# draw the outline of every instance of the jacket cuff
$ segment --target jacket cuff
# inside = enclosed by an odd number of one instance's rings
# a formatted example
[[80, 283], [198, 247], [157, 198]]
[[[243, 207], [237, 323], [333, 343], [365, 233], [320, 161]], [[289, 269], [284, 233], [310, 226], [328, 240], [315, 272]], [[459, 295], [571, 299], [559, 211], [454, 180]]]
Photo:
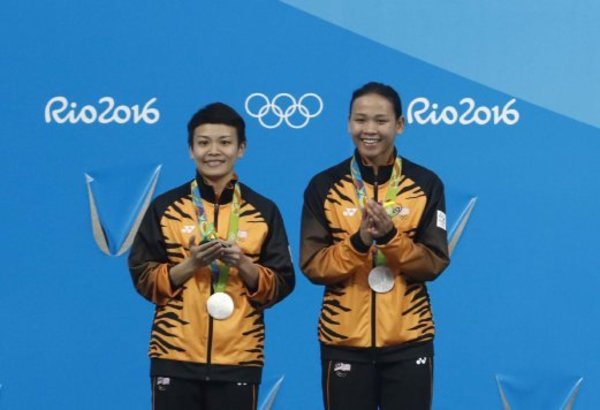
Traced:
[[397, 228], [394, 226], [392, 230], [391, 230], [386, 234], [379, 238], [376, 238], [375, 241], [377, 245], [385, 245], [389, 243], [397, 234]]
[[250, 289], [244, 284], [246, 291], [247, 297], [252, 300], [263, 304], [268, 297], [269, 289], [273, 286], [274, 278], [274, 274], [267, 268], [261, 265], [257, 264], [258, 268], [258, 277], [257, 286], [255, 290]]
[[359, 232], [354, 233], [350, 238], [350, 242], [352, 246], [357, 252], [362, 253], [367, 253], [372, 245], [368, 245], [363, 242], [360, 236]]
[[159, 269], [156, 275], [151, 300], [156, 304], [161, 305], [167, 303], [169, 299], [173, 297], [177, 292], [178, 294], [179, 289], [175, 289], [172, 285], [169, 272], [170, 268], [167, 264], [161, 264], [158, 269]]

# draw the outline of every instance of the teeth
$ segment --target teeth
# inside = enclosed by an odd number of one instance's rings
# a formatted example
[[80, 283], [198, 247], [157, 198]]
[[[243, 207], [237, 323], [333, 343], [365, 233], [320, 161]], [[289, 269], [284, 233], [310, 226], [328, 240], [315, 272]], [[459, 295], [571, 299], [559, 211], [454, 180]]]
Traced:
[[219, 161], [207, 161], [206, 163], [207, 165], [212, 167], [217, 166], [218, 166], [223, 162]]
[[361, 138], [362, 142], [369, 145], [370, 144], [375, 144], [380, 141], [378, 140], [380, 139], [375, 138]]

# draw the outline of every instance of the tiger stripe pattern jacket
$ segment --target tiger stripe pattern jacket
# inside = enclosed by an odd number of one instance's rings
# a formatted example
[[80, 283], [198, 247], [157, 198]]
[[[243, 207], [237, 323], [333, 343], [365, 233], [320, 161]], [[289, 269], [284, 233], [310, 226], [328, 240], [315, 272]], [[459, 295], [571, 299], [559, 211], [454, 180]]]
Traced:
[[[318, 327], [322, 358], [359, 361], [386, 360], [397, 360], [433, 354], [432, 342], [435, 332], [430, 300], [425, 282], [434, 279], [449, 265], [443, 184], [434, 173], [403, 158], [399, 189], [393, 206], [389, 206], [394, 227], [392, 231], [372, 245], [363, 244], [358, 233], [362, 218], [362, 213], [351, 174], [351, 158], [316, 175], [305, 190], [301, 232], [301, 268], [310, 281], [325, 287]], [[376, 249], [380, 249], [387, 259], [387, 264], [394, 274], [394, 288], [386, 293], [375, 293], [368, 285], [368, 275], [374, 265], [373, 258]], [[359, 154], [355, 152], [368, 197], [373, 199], [375, 186], [378, 191], [378, 198], [385, 198], [394, 163], [379, 168], [378, 175], [361, 161]]]
[[[233, 299], [235, 307], [233, 315], [225, 320], [215, 320], [207, 314], [206, 301], [213, 292], [213, 275], [209, 267], [200, 268], [196, 274], [179, 288], [174, 288], [169, 278], [169, 269], [184, 260], [189, 254], [188, 244], [191, 236], [199, 237], [196, 209], [192, 201], [189, 182], [157, 197], [148, 209], [138, 231], [129, 256], [129, 266], [135, 288], [144, 297], [156, 305], [150, 340], [151, 375], [203, 380], [214, 380], [259, 383], [264, 362], [265, 324], [263, 318], [264, 310], [285, 298], [293, 289], [295, 281], [287, 237], [281, 215], [275, 204], [239, 182], [242, 196], [238, 231], [236, 243], [259, 267], [258, 287], [254, 292], [248, 291], [235, 268], [231, 268], [226, 291]], [[220, 238], [226, 238], [234, 184], [229, 184], [218, 199], [213, 190], [198, 174], [197, 181], [208, 221], [214, 223]]]

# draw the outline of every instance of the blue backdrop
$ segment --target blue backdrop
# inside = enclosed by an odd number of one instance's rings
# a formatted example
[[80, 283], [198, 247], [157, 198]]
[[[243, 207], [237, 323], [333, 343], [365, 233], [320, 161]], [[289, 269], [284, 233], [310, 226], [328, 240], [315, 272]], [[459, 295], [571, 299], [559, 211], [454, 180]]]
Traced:
[[[600, 360], [595, 348], [600, 334], [597, 253], [600, 127], [598, 27], [600, 7], [591, 2], [548, 1], [543, 10], [513, 1], [484, 5], [474, 0], [462, 0], [453, 8], [436, 0], [420, 6], [404, 1], [303, 1], [203, 2], [180, 0], [170, 2], [4, 1], [0, 15], [0, 118], [4, 268], [0, 272], [0, 409], [143, 409], [150, 408], [147, 349], [153, 307], [134, 291], [126, 265], [127, 238], [147, 194], [162, 192], [192, 177], [194, 168], [187, 151], [185, 126], [193, 111], [217, 99], [235, 106], [248, 122], [248, 152], [237, 168], [242, 180], [280, 205], [297, 262], [302, 192], [313, 174], [351, 155], [353, 146], [345, 128], [350, 92], [371, 79], [388, 83], [400, 90], [410, 121], [397, 146], [404, 156], [437, 172], [446, 184], [449, 226], [467, 222], [449, 268], [430, 288], [437, 326], [434, 409], [519, 409], [600, 408]], [[309, 283], [298, 271], [297, 291], [267, 314], [267, 360], [261, 394], [263, 409], [321, 409], [320, 372], [316, 328], [322, 289]], [[257, 91], [270, 98], [285, 92], [297, 98], [313, 92], [322, 100], [322, 111], [299, 129], [284, 122], [274, 128], [265, 127], [244, 108], [248, 97]], [[90, 192], [109, 239], [106, 255], [94, 238], [90, 210]], [[305, 99], [309, 112], [318, 112], [318, 100]], [[465, 212], [472, 198], [478, 198], [468, 220]], [[268, 126], [278, 119], [272, 112], [262, 120]], [[304, 119], [298, 111], [289, 121], [299, 125]]]

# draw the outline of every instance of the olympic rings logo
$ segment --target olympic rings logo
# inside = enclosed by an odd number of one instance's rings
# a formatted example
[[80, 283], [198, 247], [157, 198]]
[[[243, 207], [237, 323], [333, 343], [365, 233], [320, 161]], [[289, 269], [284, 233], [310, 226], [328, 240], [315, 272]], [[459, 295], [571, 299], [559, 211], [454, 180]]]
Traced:
[[[295, 97], [288, 93], [278, 93], [270, 102], [268, 97], [261, 93], [253, 93], [246, 98], [245, 105], [245, 110], [251, 117], [256, 118], [262, 126], [268, 129], [273, 129], [279, 127], [284, 121], [290, 128], [297, 129], [304, 128], [309, 122], [313, 118], [317, 117], [323, 111], [323, 102], [320, 96], [314, 93], [307, 93], [302, 95], [297, 102]], [[316, 111], [312, 112], [303, 102], [312, 100], [316, 101]], [[264, 103], [257, 111], [251, 109], [250, 104], [258, 99]], [[270, 113], [274, 114], [270, 116], [276, 119], [269, 124], [264, 118]], [[293, 121], [291, 117], [298, 118], [304, 118], [300, 121]]]

